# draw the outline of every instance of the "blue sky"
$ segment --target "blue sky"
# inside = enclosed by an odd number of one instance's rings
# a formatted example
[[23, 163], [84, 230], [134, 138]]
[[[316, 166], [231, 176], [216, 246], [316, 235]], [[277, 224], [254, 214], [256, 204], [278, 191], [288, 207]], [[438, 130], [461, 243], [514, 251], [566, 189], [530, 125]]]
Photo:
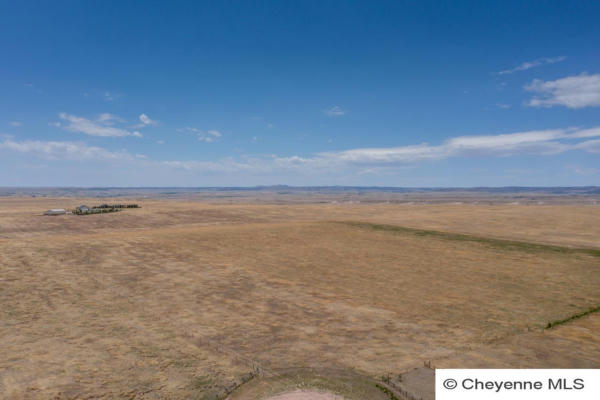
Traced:
[[189, 186], [272, 185], [501, 186], [600, 185], [600, 2], [529, 1], [404, 1], [376, 2], [306, 1], [124, 2], [112, 1], [0, 2], [0, 186]]

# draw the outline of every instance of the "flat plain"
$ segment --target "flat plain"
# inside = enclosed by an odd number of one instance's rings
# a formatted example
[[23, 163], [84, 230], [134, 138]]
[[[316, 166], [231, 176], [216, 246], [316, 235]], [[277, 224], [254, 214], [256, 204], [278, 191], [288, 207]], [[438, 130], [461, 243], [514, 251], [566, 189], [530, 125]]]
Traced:
[[[139, 198], [19, 197], [0, 197], [0, 397], [11, 399], [126, 398], [147, 399], [213, 399], [245, 380], [254, 372], [273, 377], [290, 368], [346, 371], [372, 377], [407, 371], [429, 361], [436, 367], [489, 367], [600, 368], [600, 315], [596, 313], [545, 330], [548, 323], [568, 318], [600, 305], [600, 204], [562, 201], [546, 204], [403, 203], [345, 201], [330, 199], [326, 202], [226, 201], [183, 198]], [[137, 202], [143, 207], [111, 214], [49, 217], [40, 215], [45, 209], [108, 202]]]

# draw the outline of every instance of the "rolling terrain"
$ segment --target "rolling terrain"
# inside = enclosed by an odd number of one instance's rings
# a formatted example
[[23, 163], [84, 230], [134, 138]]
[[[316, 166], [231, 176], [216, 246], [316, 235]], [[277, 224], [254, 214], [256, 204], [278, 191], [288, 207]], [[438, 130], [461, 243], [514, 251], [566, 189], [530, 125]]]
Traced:
[[372, 377], [407, 371], [428, 361], [439, 367], [487, 367], [600, 368], [600, 315], [596, 313], [546, 329], [547, 323], [563, 320], [600, 304], [600, 207], [592, 204], [416, 204], [331, 202], [314, 204], [221, 203], [187, 199], [133, 198], [142, 208], [103, 215], [46, 217], [39, 215], [48, 208], [100, 203], [98, 199], [70, 197], [37, 198], [7, 197], [0, 199], [0, 396], [11, 399], [85, 398], [212, 399], [248, 379], [252, 372], [271, 377], [291, 367], [346, 371]]

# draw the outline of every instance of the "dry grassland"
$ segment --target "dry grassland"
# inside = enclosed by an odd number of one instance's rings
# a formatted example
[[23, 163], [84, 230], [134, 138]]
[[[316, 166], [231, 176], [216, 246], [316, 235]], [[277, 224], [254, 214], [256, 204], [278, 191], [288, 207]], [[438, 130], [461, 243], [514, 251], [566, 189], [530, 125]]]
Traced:
[[543, 332], [543, 326], [600, 304], [600, 256], [588, 251], [564, 250], [549, 246], [511, 246], [501, 241], [460, 240], [450, 235], [424, 235], [405, 230], [383, 229], [378, 225], [346, 223], [358, 221], [582, 248], [600, 248], [600, 210], [599, 206], [359, 205], [224, 205], [176, 201], [143, 200], [143, 208], [102, 215], [47, 217], [35, 215], [48, 208], [99, 202], [91, 199], [2, 199], [0, 209], [0, 397], [12, 399], [82, 398], [207, 399], [244, 378], [258, 365], [267, 373], [290, 367], [351, 369], [370, 376], [404, 371], [430, 359], [435, 366], [472, 367], [600, 367], [600, 316], [595, 314]]

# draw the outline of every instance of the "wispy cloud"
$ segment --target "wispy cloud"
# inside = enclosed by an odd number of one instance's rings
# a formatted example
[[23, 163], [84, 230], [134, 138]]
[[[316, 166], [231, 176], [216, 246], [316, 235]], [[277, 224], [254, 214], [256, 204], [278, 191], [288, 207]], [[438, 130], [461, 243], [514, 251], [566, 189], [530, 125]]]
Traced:
[[257, 172], [291, 170], [302, 172], [352, 168], [369, 169], [391, 166], [409, 165], [413, 163], [463, 157], [503, 157], [519, 155], [531, 155], [548, 156], [570, 151], [583, 151], [600, 154], [600, 139], [592, 139], [600, 137], [600, 126], [589, 129], [563, 129], [531, 131], [494, 135], [462, 136], [451, 138], [439, 145], [421, 144], [387, 148], [361, 148], [348, 150], [318, 153], [309, 157], [293, 156], [272, 156], [239, 160], [229, 159], [211, 162], [195, 161], [163, 161], [161, 165], [188, 170], [233, 171], [253, 171]]
[[140, 124], [135, 127], [155, 126], [158, 125], [158, 121], [150, 119], [146, 114], [143, 113], [139, 116]]
[[81, 117], [60, 112], [59, 117], [68, 123], [67, 125], [59, 124], [54, 126], [60, 126], [69, 131], [82, 133], [93, 136], [110, 137], [121, 137], [130, 136], [143, 137], [138, 131], [131, 131], [113, 126], [116, 122], [123, 122], [123, 120], [111, 114], [106, 113], [102, 114], [94, 121]]
[[258, 157], [241, 156], [237, 158], [229, 157], [214, 161], [198, 160], [154, 160], [142, 155], [133, 155], [124, 150], [116, 152], [78, 142], [42, 141], [16, 141], [8, 136], [0, 144], [0, 149], [31, 154], [41, 158], [53, 160], [124, 160], [134, 163], [140, 167], [169, 168], [203, 172], [227, 172], [246, 171], [254, 173], [268, 173], [281, 171], [310, 172], [320, 173], [324, 171], [369, 171], [369, 173], [391, 167], [409, 166], [414, 163], [454, 158], [483, 157], [503, 157], [521, 155], [551, 156], [569, 151], [583, 151], [591, 153], [600, 153], [600, 126], [588, 129], [559, 129], [519, 132], [506, 134], [490, 135], [460, 136], [451, 138], [438, 145], [420, 144], [405, 146], [382, 148], [362, 148], [318, 153], [311, 156], [284, 156], [270, 155]]
[[437, 146], [433, 146], [426, 143], [416, 145], [387, 148], [365, 148], [334, 152], [321, 153], [308, 160], [312, 160], [352, 163], [406, 163], [455, 157], [474, 157], [491, 156], [502, 157], [514, 155], [549, 155], [556, 154], [571, 150], [582, 150], [590, 152], [598, 152], [600, 145], [600, 140], [582, 140], [589, 138], [600, 137], [600, 126], [590, 129], [564, 129], [518, 132], [507, 134], [454, 137]]
[[566, 166], [566, 169], [573, 172], [578, 175], [585, 175], [583, 176], [594, 175], [600, 173], [600, 170], [596, 168], [589, 168], [583, 167], [576, 165], [570, 165]]
[[78, 142], [60, 141], [37, 141], [33, 140], [15, 141], [10, 137], [0, 143], [0, 149], [5, 149], [20, 153], [28, 153], [43, 159], [54, 160], [126, 160], [132, 159], [131, 155], [125, 151], [117, 152], [112, 152], [100, 147], [89, 146], [83, 143]]
[[346, 114], [346, 111], [344, 110], [340, 107], [336, 105], [333, 106], [323, 111], [327, 116], [332, 117], [338, 117], [342, 116]]
[[198, 140], [203, 142], [210, 143], [221, 137], [222, 135], [220, 131], [213, 129], [206, 131], [197, 128], [191, 127], [186, 127], [177, 130], [180, 132], [188, 132], [192, 133], [196, 135]]
[[12, 127], [21, 127], [22, 125], [23, 124], [19, 121], [11, 121], [10, 124]]
[[108, 102], [114, 101], [123, 96], [121, 94], [107, 91], [103, 93], [103, 99]]
[[108, 113], [103, 113], [98, 116], [98, 117], [96, 121], [107, 125], [113, 125], [118, 122], [122, 122], [120, 123], [126, 122], [125, 120], [115, 115]]
[[26, 83], [23, 85], [29, 89], [35, 92], [40, 94], [44, 92], [36, 86], [32, 83]]
[[585, 73], [579, 75], [567, 77], [553, 81], [542, 81], [538, 79], [533, 80], [529, 85], [525, 86], [526, 90], [537, 94], [527, 104], [533, 107], [550, 107], [558, 105], [573, 109], [577, 109], [585, 107], [600, 106], [600, 74], [589, 75]]
[[250, 160], [237, 161], [232, 158], [225, 158], [215, 161], [198, 161], [194, 160], [180, 161], [163, 161], [159, 162], [159, 165], [171, 168], [187, 170], [187, 171], [220, 172], [229, 172], [250, 171], [254, 172], [261, 171], [269, 171], [269, 166], [262, 160], [258, 160], [254, 161]]
[[496, 106], [501, 109], [507, 109], [511, 108], [511, 105], [508, 104], [498, 103], [497, 102]]
[[497, 72], [498, 75], [502, 75], [516, 73], [514, 72], [522, 71], [541, 66], [545, 65], [552, 64], [564, 61], [567, 58], [564, 56], [559, 56], [557, 57], [550, 57], [540, 58], [533, 61], [525, 62], [514, 68], [501, 71]]

